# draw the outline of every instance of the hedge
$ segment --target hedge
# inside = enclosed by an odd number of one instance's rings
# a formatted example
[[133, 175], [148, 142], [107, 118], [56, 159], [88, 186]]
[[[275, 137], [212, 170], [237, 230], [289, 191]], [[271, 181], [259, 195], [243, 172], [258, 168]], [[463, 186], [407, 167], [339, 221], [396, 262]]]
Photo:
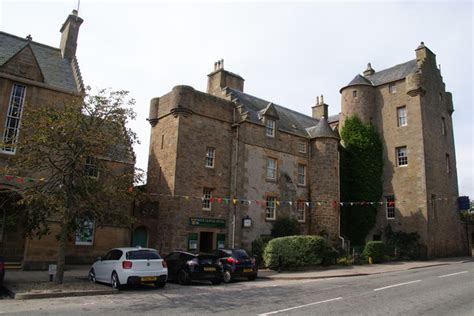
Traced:
[[265, 248], [263, 257], [266, 266], [271, 269], [284, 268], [294, 268], [312, 265], [322, 264], [321, 263], [328, 247], [326, 242], [321, 236], [306, 236], [289, 236], [276, 238], [269, 241]]
[[366, 245], [363, 252], [363, 256], [368, 259], [370, 256], [372, 259], [372, 263], [379, 263], [384, 261], [384, 257], [386, 253], [386, 246], [384, 242], [380, 241], [369, 241]]

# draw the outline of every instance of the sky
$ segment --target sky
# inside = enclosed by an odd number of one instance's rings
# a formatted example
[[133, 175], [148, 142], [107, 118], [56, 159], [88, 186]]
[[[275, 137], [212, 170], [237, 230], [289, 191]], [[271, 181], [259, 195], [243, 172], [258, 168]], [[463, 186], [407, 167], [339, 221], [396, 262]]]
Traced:
[[459, 189], [459, 193], [474, 198], [473, 19], [473, 5], [471, 1], [303, 1], [198, 1], [82, 0], [44, 1], [0, 0], [0, 30], [19, 36], [31, 35], [35, 41], [59, 48], [60, 35], [59, 31], [68, 14], [79, 6], [79, 14], [84, 20], [79, 33], [77, 56], [85, 84], [97, 89], [128, 90], [136, 102], [137, 119], [129, 125], [139, 136], [141, 144], [135, 147], [138, 168], [147, 169], [150, 126], [146, 120], [149, 110], [149, 101], [170, 91], [174, 85], [189, 85], [200, 91], [206, 91], [207, 75], [213, 70], [214, 61], [225, 59], [225, 69], [240, 74], [245, 80], [245, 92], [309, 115], [318, 95], [323, 94], [331, 115], [339, 113], [341, 100], [339, 90], [357, 74], [362, 72], [369, 61], [375, 70], [381, 70], [415, 58], [415, 50], [421, 41], [436, 54], [447, 90], [453, 93], [454, 109], [453, 117]]

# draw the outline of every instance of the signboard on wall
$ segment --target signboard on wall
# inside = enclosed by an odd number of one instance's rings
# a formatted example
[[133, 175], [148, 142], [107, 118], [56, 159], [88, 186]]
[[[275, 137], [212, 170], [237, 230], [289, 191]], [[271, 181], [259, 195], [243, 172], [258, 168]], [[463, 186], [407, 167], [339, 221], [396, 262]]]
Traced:
[[227, 222], [223, 219], [213, 218], [204, 218], [190, 217], [189, 220], [189, 226], [206, 227], [221, 228], [225, 228]]

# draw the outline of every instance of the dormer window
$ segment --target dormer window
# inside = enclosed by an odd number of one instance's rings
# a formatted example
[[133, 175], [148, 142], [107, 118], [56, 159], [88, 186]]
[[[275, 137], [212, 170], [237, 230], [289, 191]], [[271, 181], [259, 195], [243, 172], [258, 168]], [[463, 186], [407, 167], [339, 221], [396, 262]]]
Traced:
[[266, 136], [271, 137], [275, 137], [275, 127], [276, 123], [275, 121], [270, 119], [266, 119], [266, 124], [265, 122], [266, 128]]

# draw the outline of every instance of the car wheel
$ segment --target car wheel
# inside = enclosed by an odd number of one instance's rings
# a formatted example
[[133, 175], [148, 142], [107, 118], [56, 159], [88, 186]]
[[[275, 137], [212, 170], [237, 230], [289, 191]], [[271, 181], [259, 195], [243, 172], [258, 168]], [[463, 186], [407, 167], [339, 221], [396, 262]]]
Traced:
[[232, 279], [232, 276], [229, 270], [224, 270], [223, 279], [224, 283], [230, 283]]
[[211, 280], [211, 281], [213, 285], [218, 285], [222, 283], [222, 280], [220, 279], [215, 279]]
[[96, 283], [96, 277], [94, 269], [92, 269], [89, 271], [88, 278], [91, 283]]
[[249, 281], [253, 281], [256, 280], [257, 276], [249, 276], [248, 279]]
[[112, 288], [116, 289], [120, 289], [121, 285], [117, 274], [116, 272], [113, 272], [111, 278], [111, 282]]
[[185, 285], [189, 283], [189, 276], [187, 272], [183, 270], [181, 270], [178, 275], [178, 283], [181, 285]]
[[166, 282], [164, 281], [158, 281], [160, 282], [155, 282], [154, 284], [156, 288], [164, 288], [166, 284]]

